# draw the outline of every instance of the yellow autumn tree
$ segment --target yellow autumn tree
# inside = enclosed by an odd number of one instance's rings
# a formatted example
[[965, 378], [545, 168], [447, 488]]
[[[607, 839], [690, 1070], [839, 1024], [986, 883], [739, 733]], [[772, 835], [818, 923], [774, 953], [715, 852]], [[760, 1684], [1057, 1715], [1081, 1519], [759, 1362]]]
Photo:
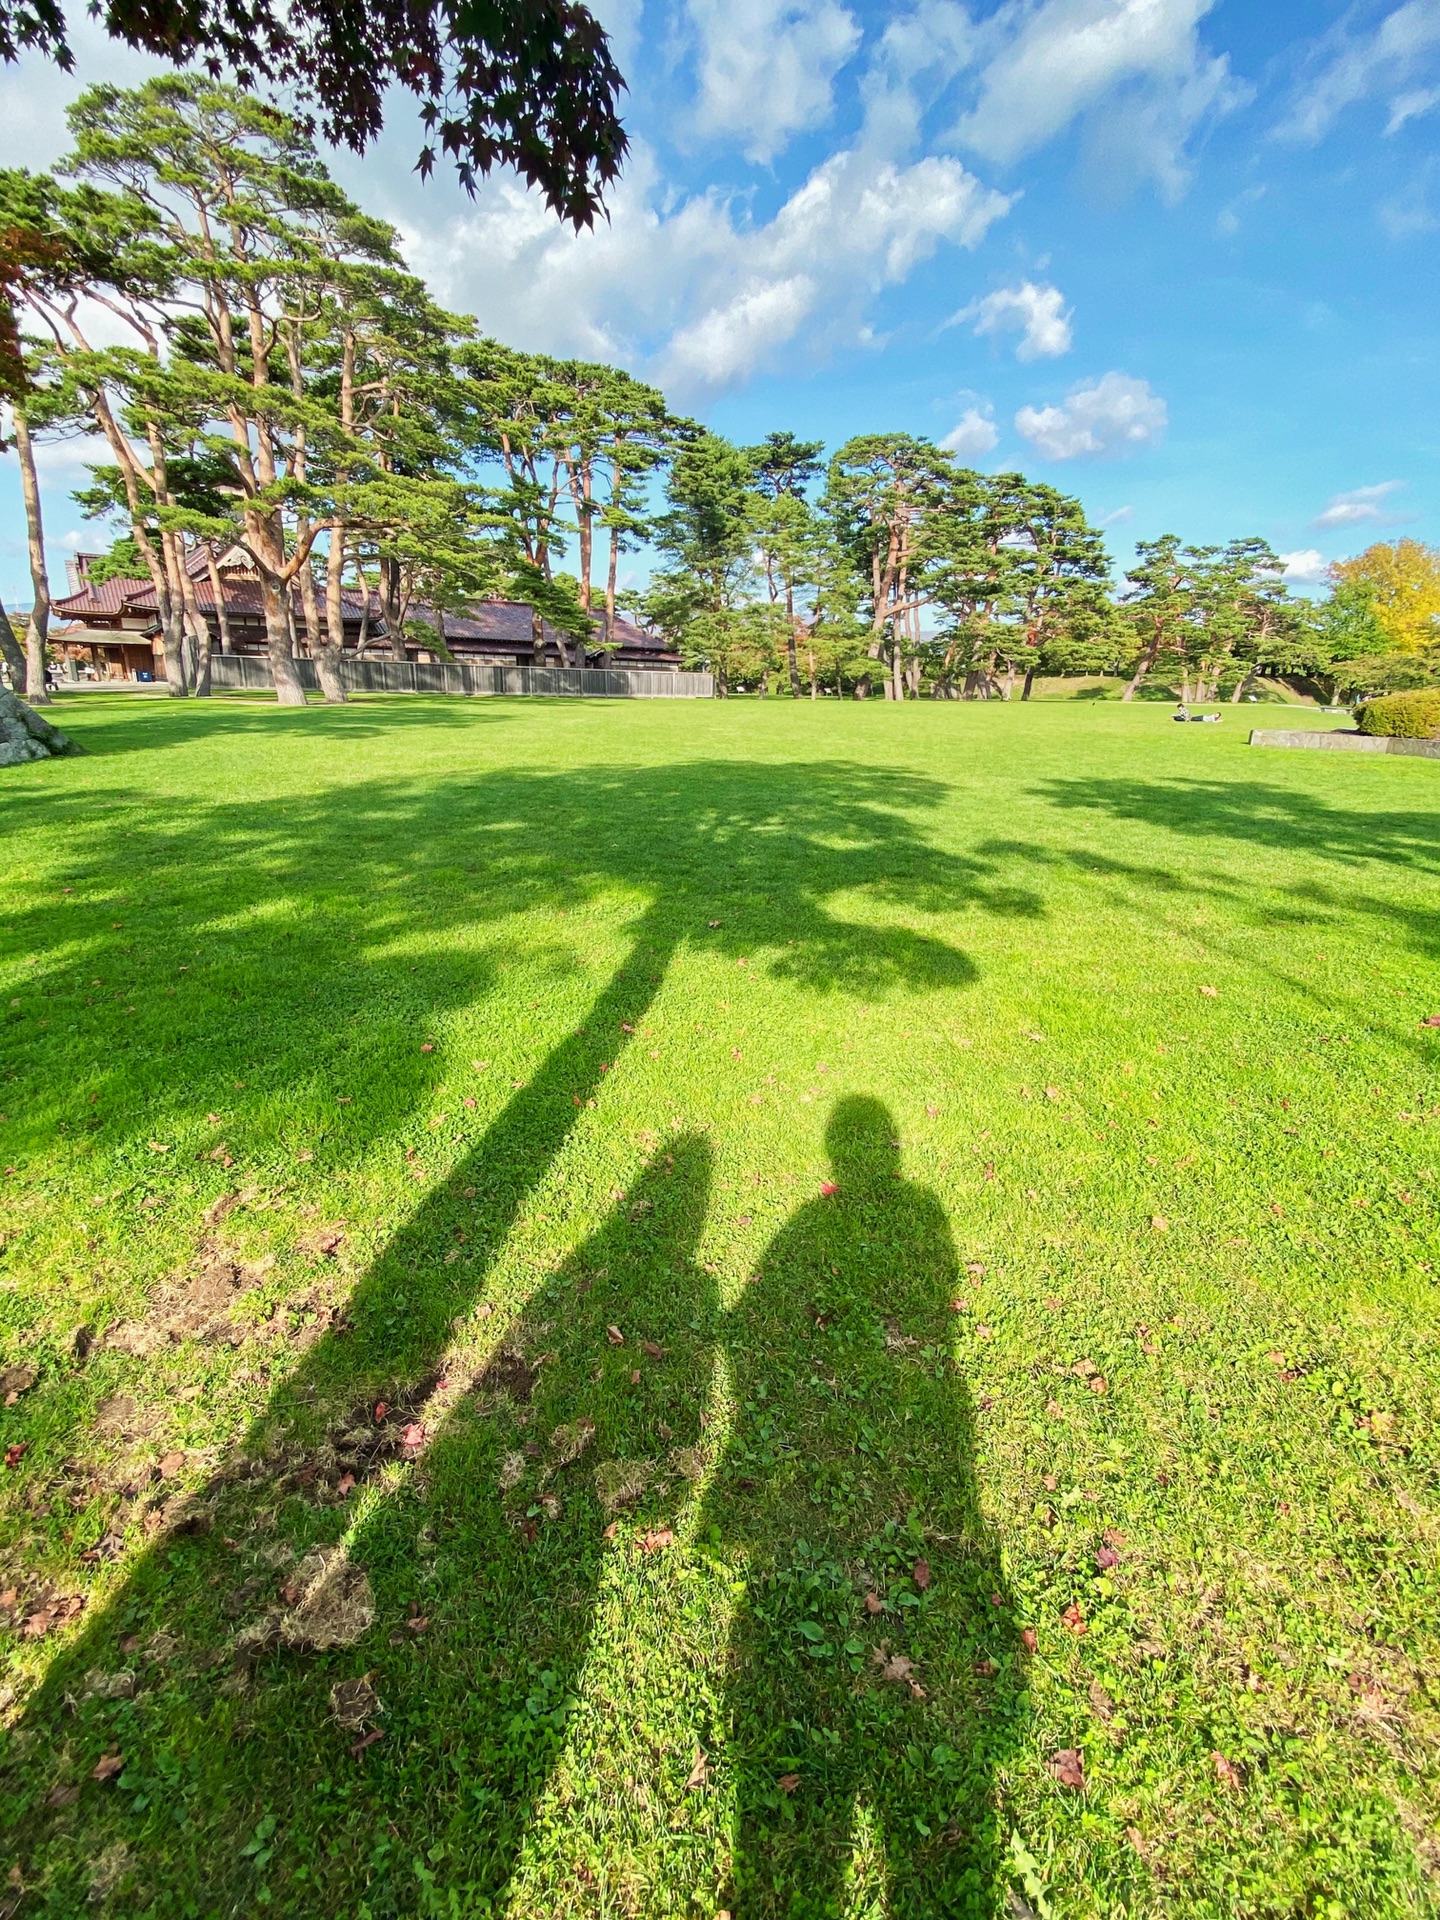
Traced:
[[1374, 613], [1395, 652], [1417, 652], [1440, 643], [1440, 549], [1409, 537], [1390, 543], [1376, 543], [1352, 559], [1334, 564], [1331, 570], [1334, 583], [1366, 583], [1374, 589]]

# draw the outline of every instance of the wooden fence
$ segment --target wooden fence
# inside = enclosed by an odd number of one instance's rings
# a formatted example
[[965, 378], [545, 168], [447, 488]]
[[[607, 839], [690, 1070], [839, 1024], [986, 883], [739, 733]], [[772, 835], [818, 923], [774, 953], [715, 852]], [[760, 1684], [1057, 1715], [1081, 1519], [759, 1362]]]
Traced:
[[[615, 698], [709, 698], [714, 696], [714, 679], [709, 673], [624, 669], [573, 669], [436, 663], [430, 664], [344, 657], [338, 666], [342, 682], [349, 692], [402, 692], [467, 696], [494, 695], [593, 696]], [[274, 690], [273, 670], [265, 657], [249, 655], [216, 655], [212, 656], [212, 685], [218, 689]], [[298, 657], [294, 663], [301, 685], [312, 691], [320, 686], [314, 661]]]

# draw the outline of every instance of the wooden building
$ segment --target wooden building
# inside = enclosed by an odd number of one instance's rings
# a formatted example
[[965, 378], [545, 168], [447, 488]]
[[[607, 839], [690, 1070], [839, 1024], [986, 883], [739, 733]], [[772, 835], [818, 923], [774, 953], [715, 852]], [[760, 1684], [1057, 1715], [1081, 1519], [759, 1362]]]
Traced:
[[[50, 642], [72, 673], [103, 680], [164, 680], [165, 672], [155, 591], [149, 580], [90, 580], [92, 556], [81, 553], [68, 562], [71, 592], [52, 603], [54, 621]], [[438, 623], [430, 607], [412, 606], [402, 638], [403, 657], [416, 661], [453, 660], [502, 665], [573, 666], [574, 643], [543, 620], [536, 649], [532, 606], [518, 601], [493, 600], [476, 603], [463, 614], [445, 613]], [[244, 555], [234, 549], [218, 562], [226, 633], [223, 637], [209, 568], [203, 555], [191, 555], [189, 569], [199, 609], [217, 650], [255, 656], [267, 650], [259, 581]], [[603, 621], [595, 617], [595, 638], [585, 649], [586, 664], [678, 671], [680, 659], [659, 637], [617, 616], [608, 649], [603, 643]], [[341, 595], [345, 650], [379, 658], [397, 658], [378, 599], [348, 589]], [[291, 607], [297, 656], [310, 652], [304, 610], [296, 593]], [[320, 615], [325, 619], [325, 592], [318, 589]], [[426, 639], [425, 628], [435, 629], [435, 640]]]

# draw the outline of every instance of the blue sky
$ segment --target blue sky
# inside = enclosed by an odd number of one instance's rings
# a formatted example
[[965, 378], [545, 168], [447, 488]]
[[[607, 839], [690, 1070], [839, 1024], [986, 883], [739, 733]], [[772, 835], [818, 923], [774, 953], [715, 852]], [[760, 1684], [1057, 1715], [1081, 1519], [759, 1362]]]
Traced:
[[[627, 76], [631, 158], [605, 226], [576, 239], [511, 179], [495, 178], [471, 202], [445, 177], [422, 185], [412, 171], [420, 134], [402, 102], [370, 156], [336, 155], [335, 171], [357, 198], [401, 227], [410, 259], [446, 301], [512, 344], [618, 360], [662, 383], [675, 404], [743, 440], [780, 427], [835, 445], [854, 432], [896, 428], [945, 439], [981, 468], [1018, 467], [1080, 496], [1123, 566], [1135, 540], [1172, 530], [1198, 543], [1258, 532], [1290, 556], [1297, 581], [1379, 537], [1440, 537], [1436, 491], [1440, 195], [1440, 0], [1354, 6], [1194, 0], [933, 0], [881, 9], [835, 0], [605, 0], [600, 7]], [[75, 77], [28, 60], [0, 77], [0, 163], [44, 166], [64, 152], [63, 104], [93, 78], [139, 79], [147, 66], [77, 22]], [[98, 543], [68, 499], [82, 449], [47, 454], [46, 499], [52, 553]], [[14, 457], [0, 462], [0, 588], [9, 606], [28, 600]]]

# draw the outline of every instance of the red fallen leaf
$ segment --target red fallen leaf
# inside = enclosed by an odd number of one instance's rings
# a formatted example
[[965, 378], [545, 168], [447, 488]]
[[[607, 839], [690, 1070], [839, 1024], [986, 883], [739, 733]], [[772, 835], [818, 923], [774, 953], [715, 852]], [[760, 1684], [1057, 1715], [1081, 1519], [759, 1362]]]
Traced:
[[50, 1789], [45, 1798], [44, 1805], [48, 1808], [60, 1808], [74, 1804], [79, 1798], [80, 1790], [78, 1786], [70, 1785], [56, 1785]]
[[1113, 1547], [1105, 1546], [1098, 1550], [1096, 1556], [1096, 1566], [1101, 1572], [1111, 1570], [1119, 1564], [1120, 1555]]
[[423, 1424], [418, 1422], [409, 1422], [405, 1427], [402, 1434], [402, 1445], [408, 1449], [417, 1449], [423, 1445], [426, 1435], [426, 1430]]
[[95, 1780], [102, 1782], [111, 1778], [123, 1770], [124, 1764], [123, 1754], [115, 1753], [102, 1756], [93, 1769], [92, 1776]]
[[1021, 1642], [1027, 1652], [1033, 1653], [1037, 1651], [1038, 1645], [1038, 1636], [1035, 1629], [1027, 1627], [1021, 1630]]
[[647, 1531], [639, 1536], [639, 1544], [643, 1552], [649, 1553], [665, 1549], [674, 1543], [674, 1531], [666, 1527]]
[[864, 1605], [867, 1613], [873, 1617], [883, 1613], [884, 1604], [880, 1597], [871, 1591], [864, 1596]]
[[377, 1401], [374, 1411], [374, 1419], [377, 1424], [383, 1423], [390, 1410], [389, 1404], [382, 1399]]
[[341, 1478], [337, 1486], [337, 1493], [342, 1497], [347, 1496], [355, 1487], [357, 1483], [355, 1474], [347, 1471]]
[[779, 1777], [776, 1784], [780, 1790], [788, 1795], [794, 1792], [800, 1783], [800, 1778], [798, 1774], [790, 1773]]
[[606, 1327], [606, 1338], [612, 1345], [623, 1346], [625, 1337], [618, 1326], [613, 1324]]
[[429, 1053], [434, 1051], [433, 1043], [423, 1043], [420, 1050], [424, 1053]]
[[368, 1731], [355, 1743], [350, 1747], [349, 1751], [352, 1758], [361, 1759], [368, 1748], [384, 1737], [382, 1729], [375, 1728]]
[[1046, 1764], [1049, 1772], [1062, 1787], [1075, 1790], [1084, 1789], [1083, 1754], [1077, 1749], [1062, 1749], [1056, 1751]]
[[931, 1585], [932, 1581], [931, 1569], [927, 1560], [920, 1558], [915, 1562], [912, 1571], [912, 1577], [917, 1588], [922, 1592], [927, 1591]]
[[1221, 1753], [1215, 1750], [1211, 1756], [1216, 1774], [1221, 1783], [1233, 1788], [1238, 1788], [1243, 1784], [1239, 1768]]
[[31, 1442], [20, 1442], [6, 1447], [4, 1454], [4, 1467], [13, 1469], [19, 1465], [24, 1456], [30, 1449]]
[[1086, 1633], [1088, 1629], [1082, 1610], [1078, 1603], [1072, 1603], [1060, 1616], [1063, 1623], [1078, 1635]]
[[833, 1195], [838, 1192], [838, 1183], [831, 1181], [823, 1181], [820, 1186], [820, 1192], [822, 1196], [828, 1197]]

